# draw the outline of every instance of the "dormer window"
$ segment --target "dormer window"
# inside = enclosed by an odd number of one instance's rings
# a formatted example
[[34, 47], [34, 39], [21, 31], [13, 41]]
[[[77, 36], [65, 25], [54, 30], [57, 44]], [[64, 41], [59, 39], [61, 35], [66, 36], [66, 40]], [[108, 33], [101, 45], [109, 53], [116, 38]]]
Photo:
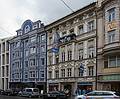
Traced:
[[30, 31], [30, 26], [28, 24], [25, 28], [25, 31], [24, 32], [26, 33]]

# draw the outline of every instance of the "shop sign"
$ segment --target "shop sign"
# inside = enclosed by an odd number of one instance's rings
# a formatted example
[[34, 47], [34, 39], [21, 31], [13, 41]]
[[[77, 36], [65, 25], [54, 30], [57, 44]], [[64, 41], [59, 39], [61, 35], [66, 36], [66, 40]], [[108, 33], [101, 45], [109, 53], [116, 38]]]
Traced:
[[113, 30], [117, 28], [117, 23], [118, 22], [114, 21], [107, 24], [107, 31], [109, 31]]
[[116, 81], [117, 79], [117, 81], [120, 80], [120, 75], [106, 75], [108, 76], [103, 76], [102, 79], [103, 80], [107, 81], [114, 80]]
[[79, 82], [76, 84], [81, 85], [93, 85], [93, 83], [91, 82]]

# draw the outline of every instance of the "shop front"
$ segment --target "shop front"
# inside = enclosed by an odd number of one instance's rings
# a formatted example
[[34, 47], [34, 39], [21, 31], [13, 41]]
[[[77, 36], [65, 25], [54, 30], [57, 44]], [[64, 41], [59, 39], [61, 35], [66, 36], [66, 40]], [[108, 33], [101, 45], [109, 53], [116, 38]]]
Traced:
[[120, 93], [120, 74], [115, 74], [113, 75], [108, 75], [100, 76], [99, 79], [99, 83], [101, 86], [103, 91], [104, 90], [108, 90], [115, 91], [119, 91]]
[[59, 89], [59, 83], [50, 83], [48, 84], [49, 90], [47, 91], [58, 91]]
[[93, 90], [93, 82], [79, 82], [77, 83], [77, 87], [80, 91], [81, 89], [81, 94], [84, 94]]

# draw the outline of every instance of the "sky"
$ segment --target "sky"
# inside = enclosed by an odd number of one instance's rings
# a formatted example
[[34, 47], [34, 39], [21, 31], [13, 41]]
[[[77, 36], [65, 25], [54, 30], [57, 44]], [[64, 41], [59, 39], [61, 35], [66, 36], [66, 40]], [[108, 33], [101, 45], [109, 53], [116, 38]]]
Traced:
[[[50, 23], [55, 21], [71, 13], [72, 13], [71, 10], [66, 7], [61, 0], [0, 0], [0, 38], [3, 38], [11, 36], [15, 36], [16, 34], [16, 30], [20, 29], [21, 27], [21, 26], [25, 20], [29, 19], [34, 22], [38, 20], [41, 20], [45, 25], [50, 24]], [[64, 0], [67, 4], [68, 5], [75, 11], [97, 0]]]

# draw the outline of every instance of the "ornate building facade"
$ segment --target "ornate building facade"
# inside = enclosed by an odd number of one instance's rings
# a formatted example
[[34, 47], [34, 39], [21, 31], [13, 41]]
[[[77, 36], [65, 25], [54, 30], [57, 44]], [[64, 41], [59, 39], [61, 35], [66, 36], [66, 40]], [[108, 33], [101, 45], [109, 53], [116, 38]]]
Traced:
[[96, 2], [95, 2], [79, 10], [60, 19], [46, 26], [45, 28], [47, 32], [47, 85], [48, 91], [55, 90], [70, 90], [71, 93], [69, 94], [73, 94], [75, 91], [77, 87], [78, 87], [83, 90], [84, 89], [89, 89], [87, 88], [95, 89], [96, 66], [96, 13], [95, 15]]
[[120, 51], [120, 0], [99, 0], [97, 1], [102, 1], [100, 5], [101, 5], [98, 9], [98, 27], [98, 77], [99, 75], [98, 82], [99, 88], [97, 89], [104, 90], [111, 90], [120, 91], [120, 53], [119, 55]]
[[31, 20], [27, 20], [22, 24], [21, 29], [17, 30], [17, 36], [12, 39], [8, 42], [10, 42], [10, 87], [12, 88], [35, 87], [35, 86], [39, 88], [41, 90], [45, 90], [46, 78], [46, 43], [46, 32], [45, 32], [43, 23], [41, 23], [41, 21], [32, 22]]

